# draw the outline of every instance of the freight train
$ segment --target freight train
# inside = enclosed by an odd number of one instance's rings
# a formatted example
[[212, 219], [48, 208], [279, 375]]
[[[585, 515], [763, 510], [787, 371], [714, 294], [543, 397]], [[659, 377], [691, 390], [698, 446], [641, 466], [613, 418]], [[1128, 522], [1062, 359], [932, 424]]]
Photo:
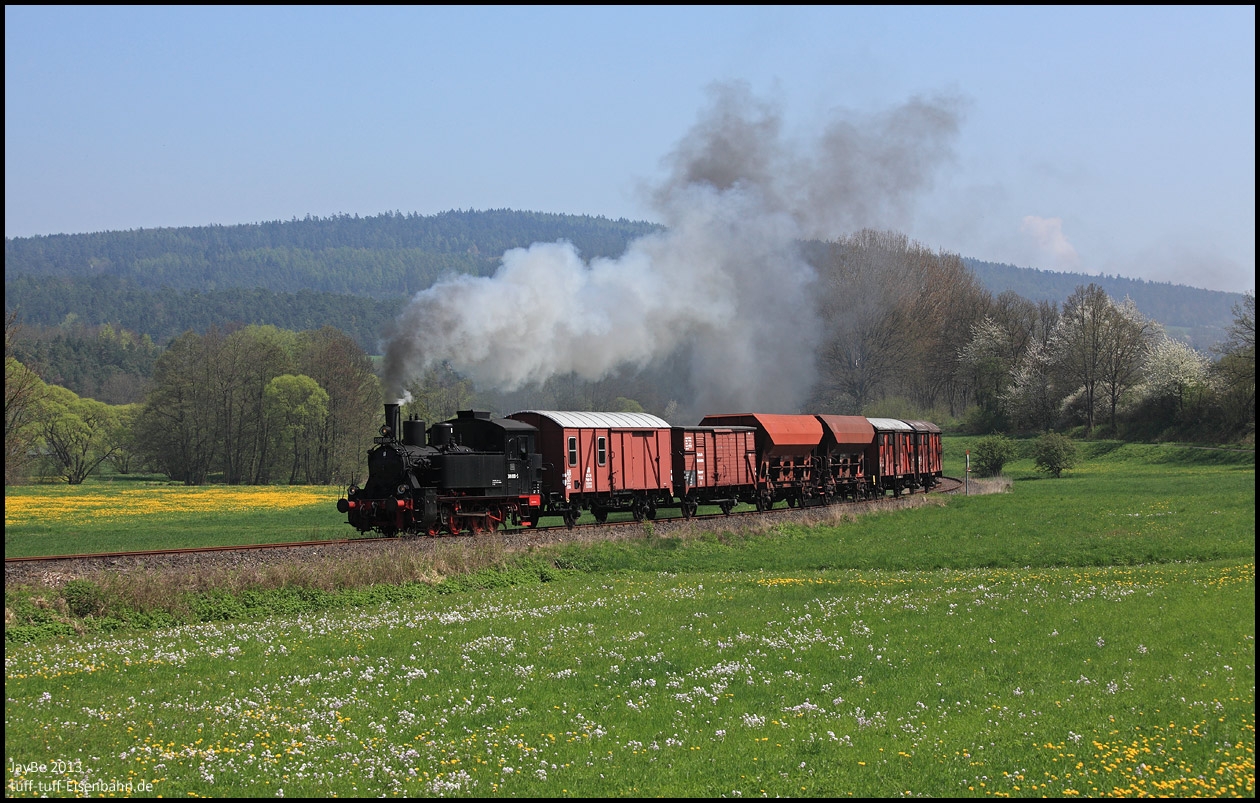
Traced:
[[646, 413], [521, 411], [500, 419], [481, 411], [460, 411], [455, 418], [428, 427], [418, 419], [402, 420], [399, 404], [385, 404], [385, 421], [368, 454], [368, 478], [362, 487], [353, 484], [336, 505], [356, 530], [386, 534], [444, 535], [491, 532], [505, 526], [536, 527], [542, 517], [556, 517], [572, 528], [586, 510], [601, 524], [612, 512], [630, 513], [635, 520], [654, 519], [660, 509], [674, 509], [689, 519], [704, 504], [729, 513], [740, 503], [766, 510], [781, 502], [793, 508], [930, 490], [942, 477], [941, 429], [930, 422], [831, 415], [727, 414], [705, 416], [697, 426], [674, 426]]

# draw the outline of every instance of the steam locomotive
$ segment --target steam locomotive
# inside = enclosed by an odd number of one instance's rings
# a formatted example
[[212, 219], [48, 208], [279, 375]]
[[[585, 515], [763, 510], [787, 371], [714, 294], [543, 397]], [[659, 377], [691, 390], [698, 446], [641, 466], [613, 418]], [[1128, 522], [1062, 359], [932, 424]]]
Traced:
[[726, 514], [741, 502], [765, 510], [781, 502], [796, 507], [930, 490], [941, 478], [941, 429], [930, 422], [848, 416], [744, 414], [708, 416], [695, 427], [673, 427], [660, 418], [644, 413], [521, 411], [502, 419], [471, 409], [427, 429], [419, 419], [402, 420], [399, 404], [386, 404], [385, 421], [368, 454], [368, 479], [362, 488], [351, 485], [337, 507], [359, 531], [437, 535], [490, 532], [505, 526], [536, 527], [542, 516], [560, 517], [571, 528], [586, 510], [600, 523], [613, 512], [628, 512], [637, 520], [656, 518], [658, 509], [673, 508], [690, 518], [702, 504], [717, 506]]
[[536, 448], [537, 432], [533, 427], [510, 419], [492, 418], [488, 412], [460, 411], [456, 418], [425, 429], [425, 422], [414, 418], [402, 421], [399, 404], [385, 404], [385, 421], [368, 454], [368, 478], [363, 487], [349, 486], [346, 497], [338, 501], [338, 511], [347, 514], [349, 523], [361, 531], [375, 530], [383, 534], [417, 533], [430, 535], [493, 531], [508, 523], [519, 526], [536, 526], [542, 511], [540, 484], [542, 459]]

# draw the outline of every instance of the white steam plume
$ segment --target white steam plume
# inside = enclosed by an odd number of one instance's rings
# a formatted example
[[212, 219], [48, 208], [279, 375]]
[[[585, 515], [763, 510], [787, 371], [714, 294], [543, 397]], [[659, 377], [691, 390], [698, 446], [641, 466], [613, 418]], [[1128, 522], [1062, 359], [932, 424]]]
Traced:
[[456, 277], [419, 292], [400, 316], [386, 347], [386, 391], [398, 397], [409, 380], [444, 361], [479, 387], [512, 390], [570, 372], [595, 381], [625, 366], [644, 367], [688, 346], [696, 398], [684, 403], [708, 411], [794, 412], [814, 382], [814, 353], [822, 328], [812, 293], [813, 274], [796, 247], [801, 237], [838, 237], [857, 227], [879, 225], [884, 215], [904, 210], [945, 155], [958, 122], [951, 103], [916, 101], [862, 122], [842, 120], [828, 128], [813, 154], [796, 154], [781, 141], [778, 109], [754, 99], [744, 85], [716, 86], [713, 105], [671, 156], [673, 175], [654, 195], [667, 230], [634, 241], [620, 258], [585, 261], [568, 242], [540, 244], [507, 252], [493, 278]]

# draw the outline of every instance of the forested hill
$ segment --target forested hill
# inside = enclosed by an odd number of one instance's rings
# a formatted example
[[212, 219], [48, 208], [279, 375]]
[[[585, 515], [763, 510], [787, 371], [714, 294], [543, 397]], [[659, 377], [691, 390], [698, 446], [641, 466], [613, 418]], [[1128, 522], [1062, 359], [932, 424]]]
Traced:
[[[367, 217], [344, 215], [239, 225], [152, 229], [5, 239], [6, 310], [18, 309], [23, 322], [35, 326], [114, 324], [162, 342], [189, 329], [203, 333], [209, 325], [268, 324], [297, 330], [334, 326], [352, 335], [366, 351], [375, 351], [381, 328], [410, 296], [446, 274], [489, 275], [507, 250], [540, 242], [571, 241], [585, 259], [621, 256], [629, 242], [661, 227], [641, 221], [506, 210], [469, 211], [430, 215], [389, 213]], [[1141, 311], [1202, 350], [1221, 340], [1239, 295], [1129, 279], [1058, 273], [965, 259], [985, 287], [995, 294], [1009, 289], [1029, 299], [1063, 302], [1079, 284], [1098, 283], [1114, 298], [1132, 297]]]
[[983, 286], [995, 295], [1008, 290], [1033, 301], [1047, 300], [1060, 304], [1068, 298], [1077, 287], [1092, 283], [1102, 287], [1109, 296], [1119, 301], [1129, 296], [1143, 314], [1163, 324], [1171, 334], [1183, 337], [1194, 347], [1204, 350], [1225, 339], [1225, 329], [1233, 319], [1232, 308], [1244, 298], [1241, 294], [1209, 290], [1179, 285], [1113, 276], [1094, 276], [1078, 273], [1062, 273], [964, 258], [964, 262], [976, 275]]
[[500, 210], [447, 212], [431, 216], [391, 213], [368, 217], [346, 215], [242, 225], [152, 229], [5, 239], [6, 290], [10, 276], [116, 277], [142, 289], [215, 291], [230, 288], [258, 288], [286, 294], [301, 290], [394, 299], [424, 289], [445, 273], [488, 275], [506, 250], [539, 242], [571, 241], [584, 258], [620, 256], [629, 241], [658, 228], [652, 224], [595, 217]]

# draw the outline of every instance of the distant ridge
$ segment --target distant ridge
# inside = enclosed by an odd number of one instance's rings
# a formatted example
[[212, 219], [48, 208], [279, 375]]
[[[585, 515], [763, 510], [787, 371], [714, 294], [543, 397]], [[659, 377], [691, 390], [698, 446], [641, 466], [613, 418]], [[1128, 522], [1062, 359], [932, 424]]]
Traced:
[[1056, 272], [964, 258], [964, 262], [975, 274], [983, 286], [995, 295], [1005, 291], [1012, 291], [1033, 301], [1050, 301], [1060, 304], [1068, 298], [1079, 285], [1097, 284], [1116, 300], [1130, 297], [1143, 314], [1162, 323], [1172, 335], [1183, 339], [1197, 349], [1205, 350], [1225, 339], [1225, 330], [1232, 320], [1232, 308], [1244, 298], [1242, 294], [1210, 290], [1180, 285], [1114, 276]]
[[[88, 325], [115, 322], [162, 340], [191, 327], [200, 331], [212, 323], [270, 323], [286, 327], [339, 326], [370, 349], [382, 322], [391, 318], [405, 300], [442, 277], [456, 274], [489, 275], [496, 269], [505, 250], [564, 239], [574, 244], [584, 259], [621, 256], [629, 242], [662, 228], [646, 221], [499, 209], [457, 210], [431, 215], [391, 212], [370, 216], [344, 215], [222, 226], [165, 228], [5, 239], [6, 311], [20, 306], [25, 322], [52, 327], [72, 320]], [[1243, 295], [1119, 277], [1061, 273], [964, 258], [983, 286], [995, 295], [1009, 290], [1031, 300], [1061, 303], [1079, 286], [1095, 282], [1116, 300], [1131, 297], [1144, 314], [1162, 323], [1171, 334], [1204, 351], [1224, 339], [1234, 306]]]

